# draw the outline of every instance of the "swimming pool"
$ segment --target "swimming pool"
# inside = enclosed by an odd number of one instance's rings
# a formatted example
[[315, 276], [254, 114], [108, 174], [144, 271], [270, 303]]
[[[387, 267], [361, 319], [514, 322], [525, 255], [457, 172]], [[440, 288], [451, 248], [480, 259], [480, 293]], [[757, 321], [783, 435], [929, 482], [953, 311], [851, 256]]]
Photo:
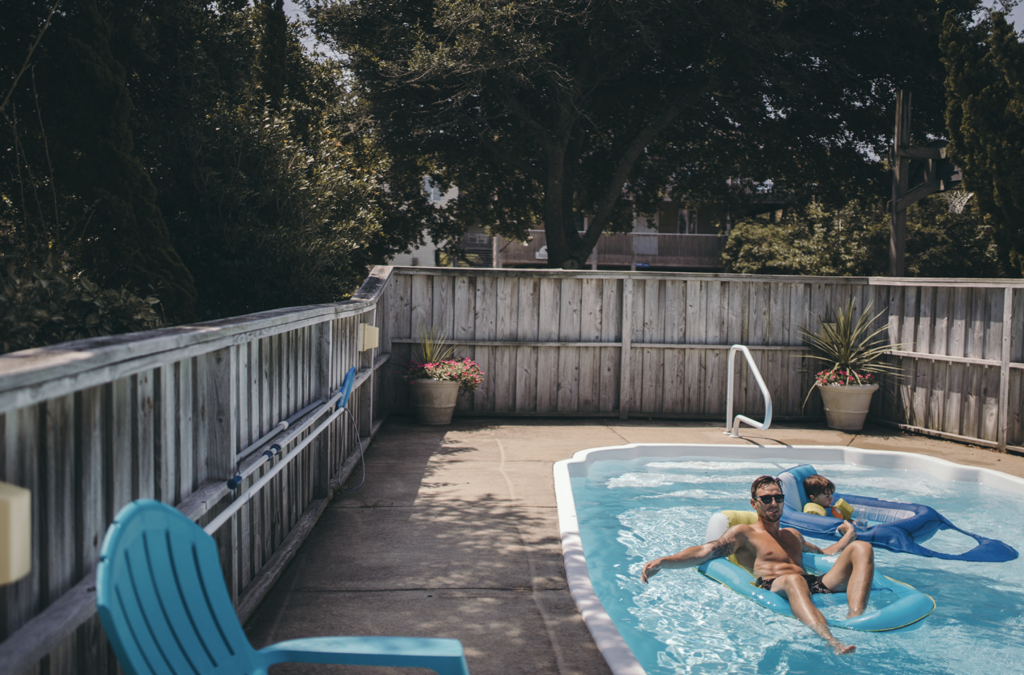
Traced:
[[[994, 672], [1019, 672], [1024, 645], [1024, 559], [999, 564], [948, 561], [876, 550], [876, 566], [885, 573], [931, 595], [939, 605], [930, 618], [901, 632], [876, 634], [841, 631], [836, 636], [859, 647], [855, 655], [837, 658], [825, 649], [824, 643], [797, 621], [771, 613], [691, 570], [665, 571], [645, 586], [638, 580], [643, 561], [702, 542], [707, 519], [714, 512], [730, 508], [749, 509], [749, 484], [756, 475], [777, 473], [798, 463], [812, 463], [842, 491], [931, 505], [965, 529], [1002, 540], [1020, 550], [1024, 541], [1024, 480], [985, 469], [967, 467], [924, 456], [844, 447], [632, 445], [588, 450], [555, 465], [555, 479], [567, 575], [572, 595], [615, 675], [731, 673], [842, 673], [872, 675], [915, 673], [970, 675]], [[974, 541], [953, 532], [939, 532], [928, 546], [953, 553], [971, 547]]]

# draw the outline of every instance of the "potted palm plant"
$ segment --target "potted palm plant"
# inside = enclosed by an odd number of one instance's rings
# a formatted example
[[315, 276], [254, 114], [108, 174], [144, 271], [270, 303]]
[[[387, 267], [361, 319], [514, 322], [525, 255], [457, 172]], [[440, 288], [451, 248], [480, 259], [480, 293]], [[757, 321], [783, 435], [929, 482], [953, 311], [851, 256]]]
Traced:
[[417, 358], [408, 363], [408, 378], [410, 385], [410, 401], [417, 423], [429, 425], [442, 425], [450, 423], [457, 401], [458, 394], [473, 392], [482, 381], [484, 374], [477, 363], [467, 358], [454, 358], [454, 348], [443, 331], [433, 328], [420, 331], [419, 353]]
[[881, 374], [899, 375], [901, 369], [885, 361], [885, 357], [895, 346], [888, 346], [880, 337], [888, 328], [884, 326], [872, 331], [871, 324], [886, 312], [872, 316], [870, 303], [855, 323], [853, 319], [853, 300], [851, 299], [834, 317], [829, 310], [825, 316], [817, 316], [822, 327], [821, 333], [812, 333], [801, 326], [800, 333], [812, 353], [802, 356], [822, 363], [827, 367], [816, 372], [815, 382], [805, 398], [804, 407], [815, 389], [819, 391], [825, 408], [827, 423], [830, 428], [846, 431], [860, 431], [863, 427], [873, 394], [879, 387], [877, 380]]

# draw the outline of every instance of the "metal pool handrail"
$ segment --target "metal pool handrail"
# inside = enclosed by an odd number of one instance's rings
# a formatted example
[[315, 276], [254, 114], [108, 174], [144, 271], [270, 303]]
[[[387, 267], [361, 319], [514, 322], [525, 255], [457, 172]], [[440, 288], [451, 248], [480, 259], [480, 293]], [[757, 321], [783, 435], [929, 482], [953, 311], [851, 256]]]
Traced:
[[[746, 346], [736, 344], [730, 348], [727, 369], [727, 398], [726, 429], [724, 433], [737, 438], [741, 437], [739, 431], [739, 424], [742, 422], [760, 430], [766, 430], [770, 427], [772, 415], [772, 402], [770, 394], [756, 365], [749, 350]], [[764, 397], [765, 403], [765, 415], [763, 423], [759, 423], [752, 419], [743, 415], [737, 415], [733, 419], [733, 395], [735, 364], [735, 355], [737, 351], [742, 351], [760, 389]]]

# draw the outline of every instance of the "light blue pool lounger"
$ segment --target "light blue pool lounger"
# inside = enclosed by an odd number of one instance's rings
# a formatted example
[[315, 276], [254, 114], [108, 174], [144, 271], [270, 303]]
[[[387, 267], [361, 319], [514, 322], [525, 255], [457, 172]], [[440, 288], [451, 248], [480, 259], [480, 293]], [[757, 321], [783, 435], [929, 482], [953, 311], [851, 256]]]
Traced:
[[[908, 585], [884, 575], [876, 569], [872, 581], [870, 602], [878, 608], [854, 618], [829, 619], [829, 625], [836, 628], [873, 632], [896, 630], [913, 624], [927, 617], [936, 607], [932, 598]], [[753, 575], [735, 561], [735, 556], [714, 559], [697, 567], [697, 571], [762, 606], [782, 615], [793, 617], [789, 602], [780, 595], [757, 587]], [[705, 541], [716, 541], [731, 525], [756, 522], [757, 516], [754, 512], [724, 511], [711, 516]], [[804, 552], [802, 563], [808, 573], [821, 575], [830, 570], [837, 557]], [[821, 609], [836, 605], [846, 606], [846, 593], [812, 594], [812, 602]]]
[[124, 507], [106, 533], [97, 572], [97, 604], [100, 618], [123, 670], [130, 675], [191, 675], [236, 674], [267, 675], [269, 666], [288, 662], [430, 668], [441, 675], [469, 675], [461, 643], [456, 639], [393, 637], [317, 637], [285, 641], [257, 651], [250, 644], [235, 613], [221, 570], [215, 541], [199, 527], [172, 507], [153, 500], [139, 500]]

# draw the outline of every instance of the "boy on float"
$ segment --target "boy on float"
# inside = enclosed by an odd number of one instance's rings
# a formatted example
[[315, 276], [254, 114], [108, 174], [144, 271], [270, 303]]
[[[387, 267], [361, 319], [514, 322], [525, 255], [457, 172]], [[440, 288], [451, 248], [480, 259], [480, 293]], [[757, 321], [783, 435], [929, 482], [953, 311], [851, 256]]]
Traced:
[[836, 518], [844, 520], [852, 520], [854, 507], [841, 498], [834, 506], [832, 503], [835, 486], [830, 480], [818, 473], [805, 479], [803, 485], [808, 500], [803, 509], [804, 513], [822, 516], [830, 515]]

